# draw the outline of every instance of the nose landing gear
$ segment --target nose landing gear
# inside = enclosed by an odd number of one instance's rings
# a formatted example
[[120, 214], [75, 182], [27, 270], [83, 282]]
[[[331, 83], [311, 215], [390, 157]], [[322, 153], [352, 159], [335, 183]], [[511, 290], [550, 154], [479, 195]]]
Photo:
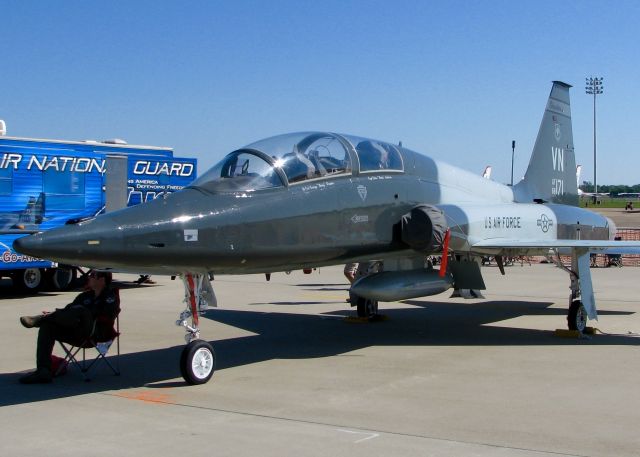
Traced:
[[185, 327], [186, 332], [185, 339], [187, 343], [181, 354], [180, 363], [180, 370], [183, 377], [188, 384], [203, 384], [209, 381], [215, 370], [215, 353], [211, 344], [204, 340], [200, 339], [199, 317], [205, 313], [209, 306], [217, 306], [217, 301], [207, 274], [196, 274], [188, 273], [181, 276], [185, 289], [185, 300], [187, 307], [180, 315], [176, 325]]

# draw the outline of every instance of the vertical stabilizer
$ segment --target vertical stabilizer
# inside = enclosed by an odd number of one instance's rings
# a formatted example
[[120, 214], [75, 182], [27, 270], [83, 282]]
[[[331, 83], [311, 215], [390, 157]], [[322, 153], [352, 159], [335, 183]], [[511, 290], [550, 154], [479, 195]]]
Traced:
[[517, 202], [530, 202], [537, 200], [574, 205], [578, 205], [578, 192], [576, 178], [576, 168], [571, 119], [569, 90], [571, 86], [562, 82], [554, 81], [530, 160], [524, 179], [514, 186], [514, 197]]
[[31, 195], [24, 210], [19, 213], [18, 218], [18, 224], [41, 224], [44, 218], [45, 208], [45, 193], [40, 193], [37, 199]]
[[45, 210], [45, 193], [41, 192], [39, 195], [34, 208], [34, 224], [41, 224], [44, 218]]

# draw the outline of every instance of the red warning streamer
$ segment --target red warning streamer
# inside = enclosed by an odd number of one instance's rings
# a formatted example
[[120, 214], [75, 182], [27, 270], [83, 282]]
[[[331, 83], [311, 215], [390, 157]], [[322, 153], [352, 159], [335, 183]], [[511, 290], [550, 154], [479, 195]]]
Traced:
[[193, 275], [187, 274], [186, 276], [188, 284], [189, 292], [189, 303], [192, 314], [193, 323], [197, 327], [199, 323], [199, 318], [195, 294], [195, 285]]
[[447, 270], [448, 258], [448, 252], [450, 237], [450, 229], [447, 229], [444, 240], [443, 247], [442, 259], [439, 273], [439, 277], [442, 278], [445, 276]]

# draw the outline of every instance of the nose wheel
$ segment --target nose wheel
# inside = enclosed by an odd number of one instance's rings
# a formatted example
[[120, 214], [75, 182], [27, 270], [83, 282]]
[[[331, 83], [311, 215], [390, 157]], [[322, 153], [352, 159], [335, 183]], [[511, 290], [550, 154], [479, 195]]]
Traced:
[[181, 353], [180, 365], [181, 373], [186, 382], [191, 385], [203, 384], [209, 381], [215, 370], [215, 353], [212, 346], [207, 342], [203, 340], [194, 340], [187, 344]]

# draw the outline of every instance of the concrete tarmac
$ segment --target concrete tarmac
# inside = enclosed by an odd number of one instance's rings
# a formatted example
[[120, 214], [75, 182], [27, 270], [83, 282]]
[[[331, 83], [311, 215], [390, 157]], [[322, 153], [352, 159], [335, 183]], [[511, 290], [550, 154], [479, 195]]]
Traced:
[[449, 294], [380, 305], [388, 320], [374, 323], [352, 323], [343, 317], [356, 315], [346, 302], [347, 286], [339, 266], [311, 273], [274, 274], [269, 283], [260, 275], [217, 277], [214, 284], [220, 308], [208, 311], [201, 324], [202, 336], [214, 345], [218, 368], [209, 384], [188, 387], [181, 378], [178, 363], [185, 331], [174, 323], [184, 306], [182, 282], [156, 276], [157, 285], [133, 285], [134, 275], [115, 275], [122, 288], [120, 377], [103, 370], [88, 384], [75, 369], [48, 385], [19, 385], [18, 376], [33, 368], [37, 330], [21, 328], [17, 317], [59, 307], [71, 301], [76, 292], [19, 296], [0, 286], [0, 442], [3, 456], [235, 456], [468, 456], [636, 456], [640, 454], [640, 315], [638, 268], [592, 269], [601, 319], [593, 324], [603, 332], [587, 340], [555, 337], [554, 329], [566, 327], [569, 275], [550, 265], [510, 266], [503, 278], [496, 267], [483, 267], [487, 288], [485, 300], [448, 299]]
[[[638, 208], [631, 211], [627, 211], [623, 208], [611, 208], [589, 207], [589, 209], [609, 218], [612, 219], [618, 228], [633, 228], [640, 227], [640, 211]], [[637, 208], [640, 204], [634, 200], [634, 204]]]

